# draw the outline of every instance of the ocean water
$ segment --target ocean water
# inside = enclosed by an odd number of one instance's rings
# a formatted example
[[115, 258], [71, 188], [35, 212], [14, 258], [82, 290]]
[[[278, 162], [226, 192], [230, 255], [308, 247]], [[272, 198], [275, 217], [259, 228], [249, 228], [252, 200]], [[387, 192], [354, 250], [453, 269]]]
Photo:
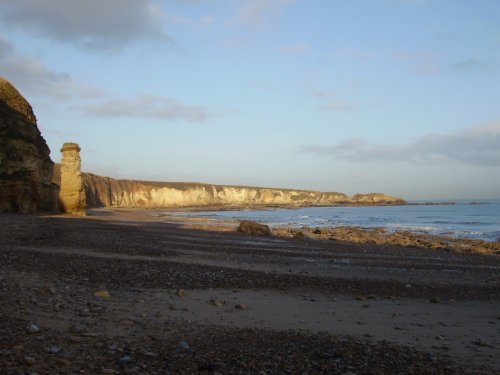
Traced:
[[310, 207], [294, 209], [249, 210], [229, 211], [202, 211], [187, 213], [179, 213], [179, 215], [224, 218], [246, 219], [262, 222], [272, 226], [287, 226], [299, 228], [303, 226], [316, 227], [356, 226], [365, 228], [384, 227], [390, 231], [403, 230], [420, 233], [496, 241], [500, 241], [500, 200], [484, 200], [482, 201], [460, 201], [447, 205], [417, 205], [395, 206], [345, 207]]

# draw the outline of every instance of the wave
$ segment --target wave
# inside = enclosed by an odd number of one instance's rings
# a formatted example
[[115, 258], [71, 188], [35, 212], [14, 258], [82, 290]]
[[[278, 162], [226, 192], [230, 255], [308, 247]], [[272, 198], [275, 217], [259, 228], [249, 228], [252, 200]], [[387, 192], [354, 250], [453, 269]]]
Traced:
[[488, 240], [498, 242], [500, 242], [500, 231], [492, 231], [494, 232], [490, 232], [484, 233], [484, 234]]
[[436, 220], [431, 222], [433, 224], [444, 224], [463, 225], [489, 225], [489, 223], [482, 222], [478, 221], [458, 221], [440, 220]]
[[490, 225], [490, 223], [474, 221], [466, 221], [464, 222], [459, 222], [456, 224], [463, 225]]
[[326, 218], [314, 218], [313, 221], [316, 222], [321, 222], [328, 223], [333, 222], [330, 219]]
[[439, 229], [438, 227], [432, 226], [425, 226], [413, 224], [392, 223], [391, 223], [389, 223], [388, 226], [389, 227], [400, 229], [404, 229], [421, 230], [432, 230]]

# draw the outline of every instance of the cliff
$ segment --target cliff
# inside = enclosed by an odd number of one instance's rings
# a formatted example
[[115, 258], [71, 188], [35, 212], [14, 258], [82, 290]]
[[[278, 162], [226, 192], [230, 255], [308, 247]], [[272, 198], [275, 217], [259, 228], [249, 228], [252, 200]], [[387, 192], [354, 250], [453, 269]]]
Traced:
[[49, 156], [50, 151], [37, 126], [36, 118], [30, 105], [22, 95], [5, 79], [0, 78], [0, 212], [14, 212], [29, 213], [41, 210], [55, 210], [57, 206], [57, 187], [52, 184], [53, 164]]
[[[407, 204], [403, 199], [377, 194], [357, 194], [351, 198], [343, 193], [285, 189], [233, 186], [227, 186], [193, 183], [157, 182], [129, 180], [120, 180], [99, 176], [89, 173], [82, 173], [87, 203], [87, 207], [125, 207], [158, 208], [205, 207], [247, 207], [270, 206], [292, 207], [307, 206], [354, 205], [396, 205]], [[56, 164], [56, 184], [60, 166]]]

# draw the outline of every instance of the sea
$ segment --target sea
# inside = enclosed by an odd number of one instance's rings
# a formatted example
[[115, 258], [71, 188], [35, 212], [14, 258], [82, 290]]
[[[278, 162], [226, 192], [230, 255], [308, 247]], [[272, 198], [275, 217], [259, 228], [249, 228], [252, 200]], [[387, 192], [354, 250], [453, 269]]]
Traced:
[[390, 231], [402, 230], [424, 234], [441, 235], [462, 238], [480, 239], [493, 242], [500, 241], [500, 200], [464, 200], [451, 202], [409, 202], [410, 204], [402, 206], [350, 206], [328, 207], [307, 207], [295, 209], [236, 210], [222, 211], [203, 211], [178, 213], [177, 215], [227, 219], [245, 219], [265, 223], [272, 227], [279, 226], [285, 226], [299, 228], [306, 226], [311, 228], [324, 227], [351, 226], [365, 228], [383, 227]]

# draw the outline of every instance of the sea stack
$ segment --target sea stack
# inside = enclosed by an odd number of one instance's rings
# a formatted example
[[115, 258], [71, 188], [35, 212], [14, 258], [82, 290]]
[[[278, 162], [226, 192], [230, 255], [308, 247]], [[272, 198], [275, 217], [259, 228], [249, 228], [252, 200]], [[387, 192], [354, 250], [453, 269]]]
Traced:
[[61, 180], [59, 196], [59, 201], [60, 207], [63, 212], [75, 215], [85, 215], [86, 204], [86, 200], [82, 177], [81, 170], [81, 161], [79, 153], [81, 149], [77, 143], [65, 143], [61, 149], [62, 156], [61, 163]]

